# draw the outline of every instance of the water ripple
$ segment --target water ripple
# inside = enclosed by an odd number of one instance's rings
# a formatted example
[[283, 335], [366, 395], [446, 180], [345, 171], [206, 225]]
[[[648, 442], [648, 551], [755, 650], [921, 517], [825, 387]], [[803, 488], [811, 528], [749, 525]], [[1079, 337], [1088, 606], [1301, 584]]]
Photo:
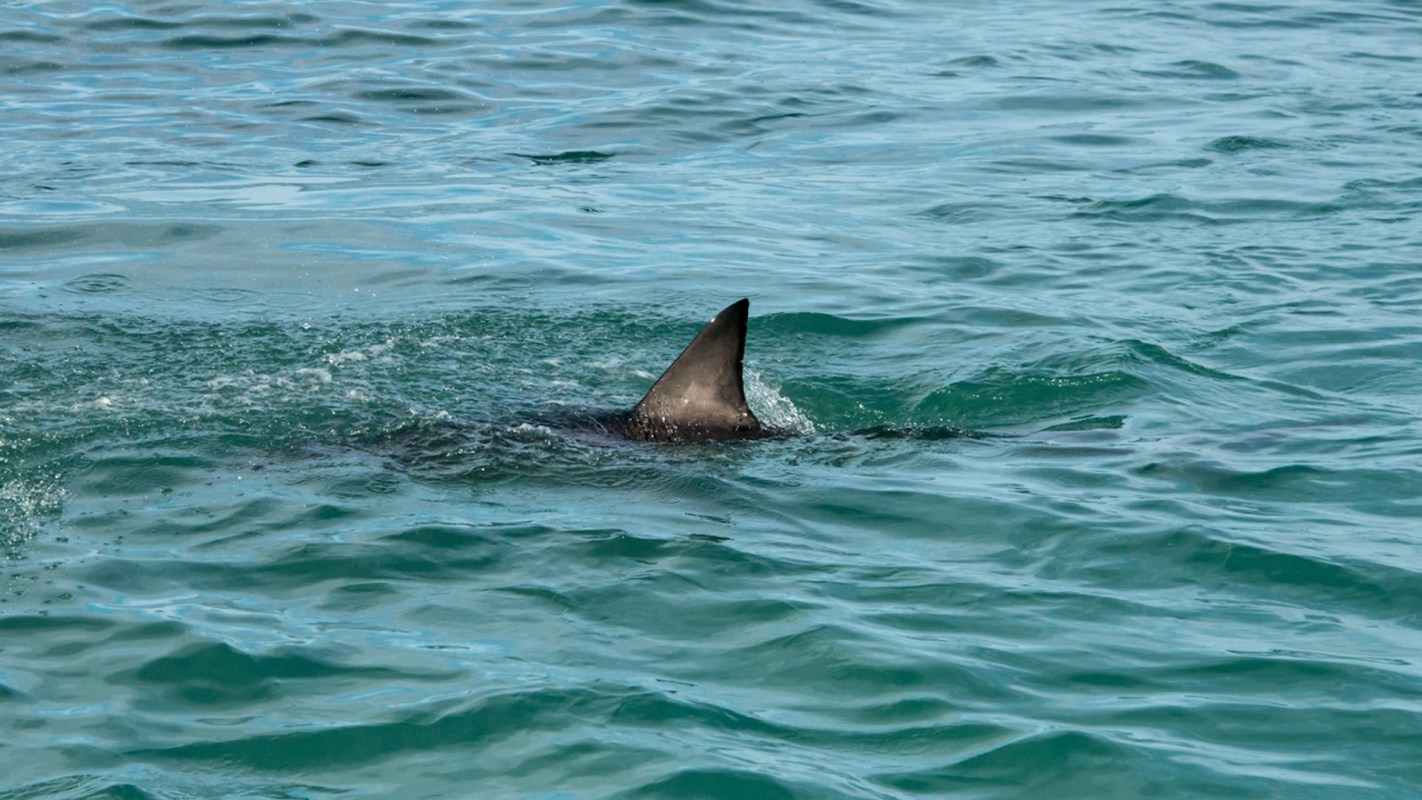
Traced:
[[[1419, 796], [1418, 496], [1422, 404], [1416, 92], [1409, 82], [1422, 16], [1405, 2], [1057, 6], [796, 0], [770, 7], [720, 0], [529, 6], [498, 1], [460, 6], [9, 4], [0, 41], [0, 496], [0, 728], [5, 796], [620, 797], [1230, 796], [1345, 800]], [[753, 301], [745, 358], [750, 405], [797, 436], [701, 446], [648, 446], [612, 436], [607, 414], [630, 407], [716, 309], [744, 295]]]

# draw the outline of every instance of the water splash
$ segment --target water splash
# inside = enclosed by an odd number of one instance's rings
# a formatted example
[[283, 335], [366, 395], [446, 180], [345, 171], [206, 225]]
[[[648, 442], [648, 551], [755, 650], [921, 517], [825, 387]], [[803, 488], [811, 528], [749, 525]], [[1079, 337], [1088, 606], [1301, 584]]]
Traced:
[[796, 407], [794, 403], [780, 392], [778, 387], [770, 385], [763, 380], [759, 373], [747, 367], [743, 372], [744, 386], [748, 401], [765, 428], [787, 430], [803, 435], [815, 434], [816, 428], [813, 421]]
[[59, 513], [66, 493], [58, 474], [28, 476], [11, 474], [0, 480], [0, 551], [11, 551], [34, 538], [42, 528], [45, 520]]

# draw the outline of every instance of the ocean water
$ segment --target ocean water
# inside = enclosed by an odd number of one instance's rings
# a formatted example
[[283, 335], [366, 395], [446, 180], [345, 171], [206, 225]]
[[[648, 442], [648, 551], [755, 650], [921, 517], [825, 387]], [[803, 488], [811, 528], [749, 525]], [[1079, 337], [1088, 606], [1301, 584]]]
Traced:
[[[1418, 798], [1422, 779], [1422, 5], [1406, 0], [1145, 3], [653, 0], [600, 3], [54, 2], [0, 5], [0, 797], [9, 798]], [[746, 367], [751, 406], [793, 438], [694, 445], [629, 444], [560, 421], [633, 404], [706, 319], [740, 296], [752, 299]]]

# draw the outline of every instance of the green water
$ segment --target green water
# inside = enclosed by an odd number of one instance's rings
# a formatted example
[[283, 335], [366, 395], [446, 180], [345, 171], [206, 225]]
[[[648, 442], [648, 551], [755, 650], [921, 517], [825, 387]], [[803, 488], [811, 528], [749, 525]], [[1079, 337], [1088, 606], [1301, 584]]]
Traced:
[[[978, 9], [951, 4], [648, 2], [552, 5], [12, 4], [0, 18], [0, 498], [0, 797], [11, 798], [1143, 798], [1410, 798], [1422, 795], [1422, 314], [1421, 14], [1415, 3], [1015, 4]], [[763, 422], [799, 434], [765, 441], [671, 446], [620, 442], [585, 424], [596, 412], [630, 407], [710, 315], [750, 296], [748, 399]]]

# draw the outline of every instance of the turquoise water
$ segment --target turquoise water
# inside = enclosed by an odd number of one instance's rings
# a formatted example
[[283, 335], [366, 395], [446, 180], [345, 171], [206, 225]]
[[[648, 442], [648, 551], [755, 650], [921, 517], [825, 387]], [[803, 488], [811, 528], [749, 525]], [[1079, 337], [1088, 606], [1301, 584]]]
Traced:
[[[957, 3], [688, 1], [554, 4], [8, 3], [0, 12], [0, 790], [5, 798], [1142, 798], [1414, 798], [1422, 791], [1422, 7], [1412, 2]], [[747, 359], [750, 402], [764, 421], [801, 435], [759, 442], [661, 446], [618, 442], [558, 421], [631, 405], [709, 316], [742, 295], [752, 299]]]

